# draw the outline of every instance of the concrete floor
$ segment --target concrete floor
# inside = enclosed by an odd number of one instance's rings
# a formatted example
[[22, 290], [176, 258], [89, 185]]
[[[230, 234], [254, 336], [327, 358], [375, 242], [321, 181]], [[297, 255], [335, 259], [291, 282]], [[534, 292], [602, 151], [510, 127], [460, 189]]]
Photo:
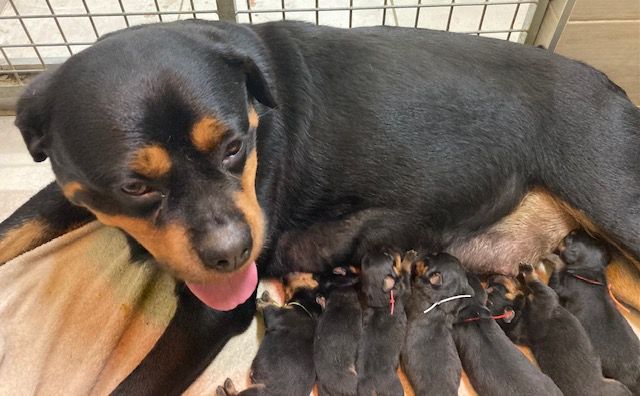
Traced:
[[2, 116], [0, 120], [0, 222], [4, 219], [36, 192], [54, 179], [48, 160], [41, 163], [34, 163], [27, 150], [18, 129], [13, 125], [14, 117]]

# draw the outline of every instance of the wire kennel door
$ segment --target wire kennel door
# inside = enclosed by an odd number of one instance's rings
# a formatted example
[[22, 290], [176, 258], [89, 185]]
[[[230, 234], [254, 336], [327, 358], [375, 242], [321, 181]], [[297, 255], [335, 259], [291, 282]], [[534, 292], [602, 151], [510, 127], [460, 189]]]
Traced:
[[100, 36], [109, 32], [137, 24], [172, 21], [179, 19], [195, 18], [253, 23], [288, 19], [303, 20], [318, 24], [349, 28], [359, 26], [387, 25], [416, 27], [461, 32], [532, 44], [536, 36], [549, 0], [0, 0], [0, 109], [11, 108], [22, 86], [34, 75], [52, 66], [62, 63], [65, 59], [90, 45]]

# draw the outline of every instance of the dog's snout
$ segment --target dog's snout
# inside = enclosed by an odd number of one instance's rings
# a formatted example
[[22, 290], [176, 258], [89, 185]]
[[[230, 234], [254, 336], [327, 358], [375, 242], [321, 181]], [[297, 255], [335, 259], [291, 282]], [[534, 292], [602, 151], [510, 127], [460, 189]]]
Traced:
[[196, 240], [197, 245], [196, 249], [204, 264], [208, 268], [214, 269], [219, 271], [228, 272], [232, 271], [243, 265], [248, 259], [250, 255], [252, 247], [252, 240], [249, 228], [246, 224], [239, 222], [229, 222], [223, 225], [209, 228], [206, 233]]

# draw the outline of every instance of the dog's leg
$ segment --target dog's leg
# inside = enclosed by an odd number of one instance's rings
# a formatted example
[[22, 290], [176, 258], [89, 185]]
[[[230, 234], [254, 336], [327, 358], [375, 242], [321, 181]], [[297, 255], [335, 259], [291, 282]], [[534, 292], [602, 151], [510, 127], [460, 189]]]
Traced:
[[187, 389], [207, 367], [231, 337], [238, 335], [247, 329], [255, 313], [255, 294], [245, 303], [231, 311], [225, 312], [215, 311], [206, 306], [200, 301], [182, 284], [177, 291], [179, 297], [177, 310], [168, 327], [149, 353], [132, 373], [117, 386], [111, 395], [178, 395]]
[[64, 196], [56, 183], [52, 182], [19, 208], [9, 217], [0, 224], [0, 265], [38, 246], [87, 223], [94, 219], [93, 215], [85, 209], [71, 204]]
[[313, 224], [309, 229], [289, 231], [283, 234], [278, 240], [273, 260], [266, 266], [268, 275], [279, 276], [293, 269], [304, 272], [320, 272], [327, 271], [334, 267], [349, 265], [359, 260], [358, 254], [353, 254], [360, 250], [361, 235], [368, 234], [368, 230], [372, 224], [383, 226], [388, 223], [397, 223], [399, 215], [388, 210], [376, 209], [370, 209], [358, 212], [344, 219]]

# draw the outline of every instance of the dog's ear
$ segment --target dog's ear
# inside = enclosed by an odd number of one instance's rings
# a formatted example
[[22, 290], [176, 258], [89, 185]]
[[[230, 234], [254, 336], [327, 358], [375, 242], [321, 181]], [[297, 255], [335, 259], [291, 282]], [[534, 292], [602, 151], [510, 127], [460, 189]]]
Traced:
[[19, 129], [26, 144], [28, 150], [35, 162], [42, 162], [48, 157], [46, 152], [49, 138], [47, 131], [49, 120], [49, 98], [48, 91], [52, 78], [52, 72], [48, 71], [41, 74], [32, 82], [26, 87], [18, 102], [16, 114], [15, 124]]
[[269, 84], [261, 70], [251, 58], [246, 57], [243, 63], [243, 67], [245, 72], [247, 89], [250, 95], [251, 95], [257, 100], [264, 105], [271, 108], [275, 108], [277, 104], [270, 89]]

